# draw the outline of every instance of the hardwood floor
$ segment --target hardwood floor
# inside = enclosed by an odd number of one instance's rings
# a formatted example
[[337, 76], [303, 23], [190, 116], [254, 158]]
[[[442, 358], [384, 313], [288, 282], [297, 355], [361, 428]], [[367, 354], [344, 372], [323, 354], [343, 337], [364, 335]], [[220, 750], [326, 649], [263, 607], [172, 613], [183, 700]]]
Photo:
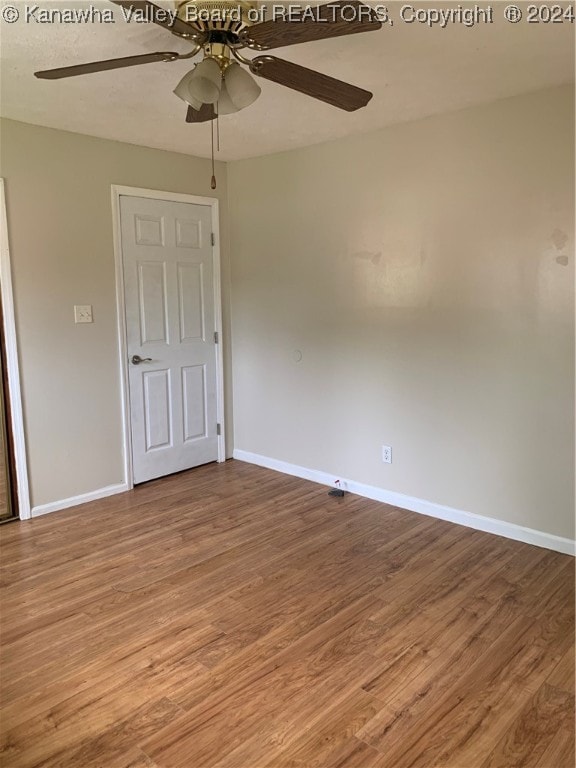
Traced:
[[2, 526], [2, 651], [1, 765], [7, 768], [387, 768], [528, 768], [574, 768], [574, 564], [570, 557], [442, 522], [350, 495], [329, 498], [324, 487], [232, 460], [156, 481], [130, 492], [24, 523]]

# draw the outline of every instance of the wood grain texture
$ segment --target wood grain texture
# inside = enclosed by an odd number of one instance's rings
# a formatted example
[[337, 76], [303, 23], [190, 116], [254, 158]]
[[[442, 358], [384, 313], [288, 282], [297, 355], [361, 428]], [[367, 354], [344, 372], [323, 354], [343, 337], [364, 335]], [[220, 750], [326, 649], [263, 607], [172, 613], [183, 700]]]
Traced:
[[154, 53], [97, 61], [35, 72], [34, 76], [40, 79], [47, 79], [52, 80], [84, 75], [88, 74], [141, 65], [149, 63], [171, 61], [178, 58], [178, 54], [174, 52], [154, 52]]
[[203, 104], [199, 110], [195, 110], [192, 106], [188, 106], [186, 116], [186, 123], [198, 123], [210, 121], [216, 118], [216, 112], [213, 104]]
[[253, 58], [249, 69], [256, 75], [293, 89], [346, 111], [354, 111], [366, 105], [371, 99], [373, 94], [366, 90], [286, 60], [273, 56], [266, 55]]
[[574, 756], [574, 567], [569, 557], [414, 514], [354, 496], [328, 498], [325, 487], [231, 460], [149, 483], [129, 492], [2, 529], [0, 763], [11, 768], [226, 768], [509, 768], [513, 767], [573, 768]]

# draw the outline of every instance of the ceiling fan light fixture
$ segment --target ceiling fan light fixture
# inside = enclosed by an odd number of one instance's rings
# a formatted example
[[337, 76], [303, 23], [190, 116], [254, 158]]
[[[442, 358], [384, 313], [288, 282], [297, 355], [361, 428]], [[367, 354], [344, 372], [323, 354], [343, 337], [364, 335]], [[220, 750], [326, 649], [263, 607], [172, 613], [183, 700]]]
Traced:
[[236, 109], [240, 110], [249, 106], [258, 98], [261, 93], [261, 89], [251, 75], [236, 63], [232, 63], [226, 70], [224, 76], [224, 81], [228, 97]]
[[190, 70], [180, 81], [174, 90], [173, 93], [194, 109], [198, 110], [202, 107], [202, 102], [192, 96], [189, 86], [190, 82], [195, 70]]
[[223, 86], [221, 90], [219, 99], [217, 105], [217, 111], [218, 115], [226, 115], [235, 113], [239, 111], [239, 108], [235, 106], [231, 99], [226, 85], [226, 81], [224, 81]]
[[185, 75], [180, 82], [174, 92], [178, 96], [195, 108], [198, 109], [193, 102], [197, 104], [215, 104], [218, 100], [222, 86], [222, 74], [220, 66], [216, 60], [212, 58], [206, 58], [197, 64], [193, 70]]
[[[231, 113], [248, 107], [259, 97], [261, 90], [250, 74], [286, 87], [349, 112], [365, 107], [373, 96], [371, 92], [267, 53], [248, 60], [237, 51], [247, 47], [253, 51], [266, 51], [276, 48], [378, 30], [383, 26], [375, 10], [360, 0], [335, 0], [315, 8], [313, 14], [302, 13], [293, 18], [292, 14], [261, 21], [252, 14], [261, 7], [255, 0], [170, 0], [177, 8], [177, 15], [167, 12], [150, 0], [110, 0], [116, 5], [137, 7], [146, 11], [147, 19], [191, 43], [193, 47], [188, 53], [162, 51], [103, 60], [35, 72], [37, 79], [52, 80], [108, 71], [157, 62], [173, 62], [183, 59], [192, 59], [203, 49], [204, 59], [182, 78], [174, 90], [175, 94], [189, 105], [186, 115], [188, 123], [212, 121], [217, 117], [217, 102], [221, 100], [221, 114]], [[231, 55], [246, 66], [248, 71], [231, 61]]]
[[218, 100], [222, 86], [222, 72], [220, 66], [216, 60], [211, 58], [206, 58], [194, 67], [195, 68], [189, 84], [189, 90], [192, 97], [206, 104], [215, 104]]

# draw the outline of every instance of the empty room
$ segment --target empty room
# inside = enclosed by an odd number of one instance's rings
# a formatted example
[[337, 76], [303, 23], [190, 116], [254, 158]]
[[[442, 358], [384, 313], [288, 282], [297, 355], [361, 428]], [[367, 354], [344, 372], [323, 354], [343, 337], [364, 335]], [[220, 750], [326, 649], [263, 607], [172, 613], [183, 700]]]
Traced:
[[404, 2], [262, 3], [240, 0], [0, 0], [0, 765], [4, 768], [573, 768], [575, 760], [575, 160], [575, 2]]

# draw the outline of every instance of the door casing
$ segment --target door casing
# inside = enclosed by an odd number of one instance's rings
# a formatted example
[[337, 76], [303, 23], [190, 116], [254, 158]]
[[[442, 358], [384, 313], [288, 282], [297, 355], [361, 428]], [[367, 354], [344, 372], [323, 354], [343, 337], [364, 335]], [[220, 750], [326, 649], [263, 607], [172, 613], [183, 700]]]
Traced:
[[4, 326], [5, 350], [8, 384], [8, 395], [10, 403], [11, 428], [16, 476], [16, 491], [18, 506], [18, 515], [21, 520], [30, 519], [31, 509], [22, 404], [15, 317], [12, 284], [5, 195], [4, 179], [0, 178], [0, 285], [2, 293], [2, 303]]
[[210, 207], [212, 230], [214, 234], [213, 255], [213, 279], [215, 326], [219, 341], [216, 348], [216, 383], [217, 417], [220, 428], [218, 439], [218, 462], [225, 461], [224, 382], [222, 320], [220, 248], [219, 227], [219, 208], [217, 199], [192, 195], [116, 185], [111, 185], [116, 283], [116, 294], [118, 325], [118, 340], [121, 394], [123, 439], [124, 480], [128, 489], [133, 487], [132, 449], [130, 421], [130, 405], [128, 379], [128, 360], [122, 246], [121, 234], [120, 203], [121, 196], [139, 197], [165, 201], [189, 203]]

